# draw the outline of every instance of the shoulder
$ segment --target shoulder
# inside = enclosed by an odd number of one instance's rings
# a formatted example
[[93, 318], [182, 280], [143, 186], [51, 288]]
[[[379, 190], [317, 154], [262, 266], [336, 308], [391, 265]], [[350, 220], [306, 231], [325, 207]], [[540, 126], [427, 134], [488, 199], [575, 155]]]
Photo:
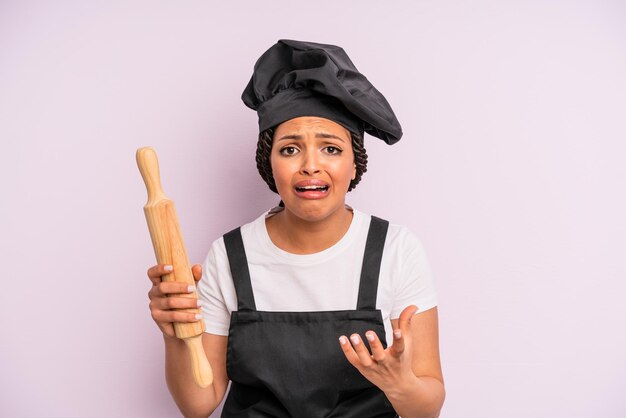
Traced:
[[254, 219], [244, 224], [230, 230], [225, 233], [220, 237], [213, 241], [211, 248], [216, 249], [224, 246], [224, 238], [229, 235], [231, 235], [237, 231], [239, 231], [244, 239], [258, 234], [259, 229], [265, 228], [265, 219], [273, 213], [271, 208], [270, 210], [264, 212]]
[[388, 222], [388, 227], [385, 242], [385, 253], [390, 251], [406, 253], [423, 251], [423, 247], [421, 239], [409, 228], [403, 225], [392, 222], [383, 217], [376, 215], [370, 215], [354, 210], [355, 214], [358, 214], [359, 218], [364, 219], [363, 226], [369, 228], [372, 218], [378, 218]]
[[385, 244], [399, 251], [408, 252], [419, 252], [423, 250], [423, 245], [421, 239], [409, 228], [403, 225], [394, 224], [390, 223]]
[[265, 218], [273, 213], [271, 209], [260, 214], [258, 217], [251, 221], [229, 231], [213, 241], [209, 249], [207, 258], [207, 262], [216, 262], [216, 260], [227, 260], [228, 251], [227, 251], [225, 238], [229, 235], [239, 232], [241, 235], [244, 246], [247, 250], [249, 246], [257, 246], [263, 241], [265, 228]]

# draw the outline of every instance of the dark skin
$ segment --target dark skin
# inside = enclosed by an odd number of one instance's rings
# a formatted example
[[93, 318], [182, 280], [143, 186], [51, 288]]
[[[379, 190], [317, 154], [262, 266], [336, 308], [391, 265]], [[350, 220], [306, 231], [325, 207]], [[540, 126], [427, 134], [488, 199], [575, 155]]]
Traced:
[[[349, 184], [355, 173], [354, 157], [349, 131], [330, 120], [314, 117], [301, 117], [285, 122], [276, 128], [271, 155], [272, 170], [278, 191], [286, 209], [265, 220], [268, 232], [275, 246], [295, 254], [309, 254], [321, 251], [335, 244], [347, 231], [352, 219], [352, 212], [346, 209], [345, 198]], [[437, 307], [416, 314], [417, 306], [407, 306], [398, 318], [391, 320], [394, 337], [393, 342], [387, 349], [383, 348], [378, 336], [371, 330], [363, 336], [356, 334], [341, 337], [337, 343], [343, 351], [347, 361], [384, 392], [398, 414], [405, 418], [432, 418], [438, 416], [445, 397], [439, 354]], [[162, 264], [147, 270], [152, 286], [149, 295], [152, 316], [164, 335], [166, 347], [166, 376], [171, 393], [185, 416], [208, 416], [222, 400], [228, 384], [225, 365], [227, 337], [204, 333], [203, 344], [214, 373], [214, 384], [205, 389], [197, 388], [191, 378], [184, 343], [175, 338], [172, 322], [193, 322], [198, 320], [194, 314], [179, 312], [174, 309], [197, 307], [196, 300], [177, 296], [189, 292], [187, 284], [161, 282], [160, 277], [170, 272]], [[302, 192], [302, 185], [311, 183], [327, 185], [323, 192]], [[194, 264], [192, 271], [196, 282], [202, 278], [202, 267]]]

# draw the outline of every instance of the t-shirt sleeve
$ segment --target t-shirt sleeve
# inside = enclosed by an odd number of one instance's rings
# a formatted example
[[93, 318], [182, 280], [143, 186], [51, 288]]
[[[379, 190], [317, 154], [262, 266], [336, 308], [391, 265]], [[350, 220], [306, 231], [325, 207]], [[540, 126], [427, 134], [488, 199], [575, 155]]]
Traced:
[[230, 269], [223, 247], [223, 240], [222, 245], [218, 239], [212, 246], [203, 265], [202, 279], [198, 283], [198, 296], [202, 303], [201, 311], [205, 324], [205, 332], [213, 334], [227, 336], [229, 332], [230, 321], [229, 298], [235, 289], [228, 286], [233, 287], [230, 273]]
[[420, 239], [413, 233], [405, 228], [399, 254], [399, 276], [395, 286], [396, 292], [393, 305], [390, 314], [392, 318], [398, 318], [403, 309], [410, 305], [416, 305], [418, 309], [417, 313], [425, 311], [437, 306], [437, 294], [434, 280], [425, 250]]

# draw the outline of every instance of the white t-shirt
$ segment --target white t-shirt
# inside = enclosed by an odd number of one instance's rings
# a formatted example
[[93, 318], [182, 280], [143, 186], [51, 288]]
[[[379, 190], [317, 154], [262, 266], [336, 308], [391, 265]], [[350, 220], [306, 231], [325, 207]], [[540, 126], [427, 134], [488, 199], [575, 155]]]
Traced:
[[[361, 268], [371, 216], [353, 209], [353, 219], [347, 232], [336, 244], [325, 250], [315, 254], [299, 255], [286, 252], [272, 243], [266, 228], [265, 219], [271, 212], [263, 214], [255, 220], [240, 227], [248, 263], [256, 309], [260, 311], [287, 311], [291, 312], [349, 310], [356, 309]], [[390, 224], [385, 243], [379, 279], [376, 308], [381, 310], [388, 342], [392, 342], [390, 319], [396, 319], [404, 308], [412, 304], [418, 306], [418, 313], [437, 306], [437, 296], [434, 282], [424, 249], [419, 239], [405, 227]], [[203, 276], [198, 285], [199, 298], [203, 301], [202, 312], [205, 323], [205, 332], [227, 336], [229, 330], [231, 312], [237, 310], [237, 299], [223, 237], [213, 242], [203, 267]]]

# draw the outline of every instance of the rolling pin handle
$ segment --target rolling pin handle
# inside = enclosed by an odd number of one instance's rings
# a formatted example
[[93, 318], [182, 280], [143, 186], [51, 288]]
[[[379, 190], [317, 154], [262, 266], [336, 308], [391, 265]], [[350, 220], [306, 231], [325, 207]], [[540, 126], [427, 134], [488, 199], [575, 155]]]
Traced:
[[184, 340], [189, 350], [191, 363], [192, 363], [192, 370], [194, 379], [197, 385], [202, 388], [206, 388], [213, 383], [213, 375], [212, 370], [204, 351], [202, 343], [202, 334], [193, 337], [185, 338]]
[[153, 148], [149, 147], [138, 148], [136, 155], [136, 158], [139, 169], [147, 189], [148, 195], [148, 204], [157, 202], [167, 198], [162, 188], [160, 177], [160, 173], [157, 155]]

